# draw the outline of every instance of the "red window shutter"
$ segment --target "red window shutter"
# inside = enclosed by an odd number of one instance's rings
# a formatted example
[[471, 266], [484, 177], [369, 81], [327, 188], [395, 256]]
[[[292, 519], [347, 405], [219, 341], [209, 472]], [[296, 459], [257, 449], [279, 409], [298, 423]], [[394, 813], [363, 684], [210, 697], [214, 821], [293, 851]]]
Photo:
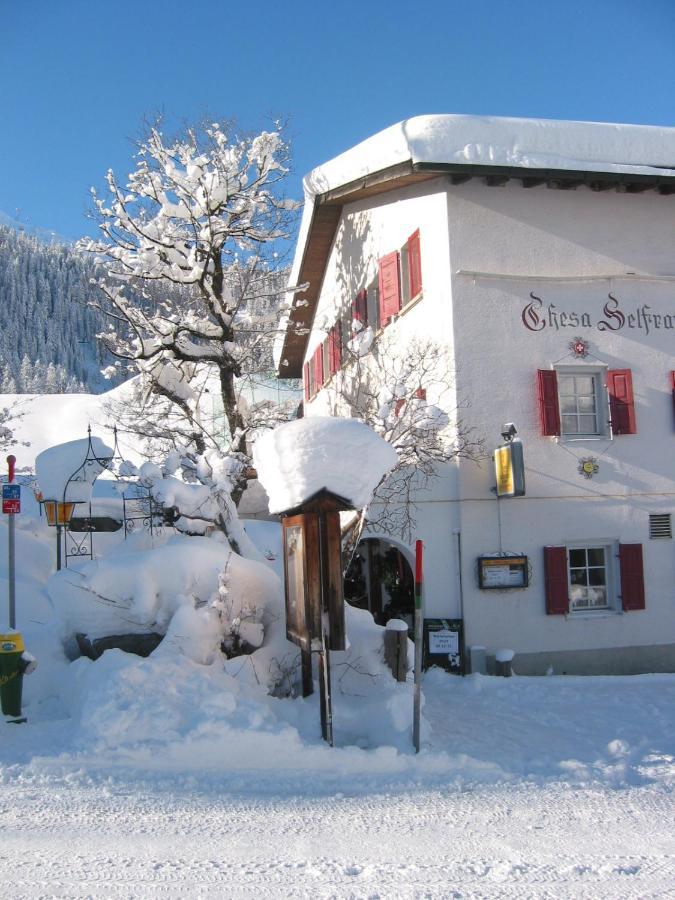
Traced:
[[538, 370], [538, 393], [541, 433], [545, 436], [560, 436], [561, 428], [557, 384], [557, 375], [555, 370]]
[[632, 434], [637, 433], [631, 369], [609, 370], [607, 376], [607, 386], [609, 395], [611, 420], [613, 433], [618, 435], [625, 434]]
[[360, 322], [364, 328], [368, 325], [367, 302], [367, 290], [362, 290], [357, 295], [353, 302], [353, 318]]
[[421, 264], [420, 241], [420, 234], [419, 229], [409, 237], [407, 242], [410, 292], [410, 298], [413, 299], [422, 291], [422, 277]]
[[380, 323], [383, 328], [391, 317], [398, 313], [401, 305], [399, 275], [399, 257], [397, 252], [393, 252], [382, 258], [379, 262], [379, 289]]
[[310, 397], [310, 390], [309, 367], [309, 362], [306, 362], [303, 367], [304, 396], [306, 402]]
[[645, 610], [645, 596], [643, 566], [643, 553], [641, 544], [619, 544], [619, 552], [622, 607], [624, 611]]
[[328, 342], [328, 350], [329, 372], [332, 377], [339, 369], [341, 364], [340, 329], [340, 323], [336, 323], [329, 331]]
[[335, 367], [335, 371], [337, 371], [341, 368], [342, 362], [342, 324], [339, 320], [334, 326], [334, 347]]
[[675, 371], [670, 371], [670, 383], [671, 391], [673, 406], [673, 410], [674, 422], [675, 420]]
[[317, 391], [322, 387], [324, 382], [323, 361], [323, 345], [320, 344], [316, 349], [313, 356], [315, 389]]
[[551, 615], [563, 615], [569, 613], [569, 591], [568, 584], [567, 551], [565, 546], [556, 547], [544, 547], [545, 596], [546, 600], [546, 614]]

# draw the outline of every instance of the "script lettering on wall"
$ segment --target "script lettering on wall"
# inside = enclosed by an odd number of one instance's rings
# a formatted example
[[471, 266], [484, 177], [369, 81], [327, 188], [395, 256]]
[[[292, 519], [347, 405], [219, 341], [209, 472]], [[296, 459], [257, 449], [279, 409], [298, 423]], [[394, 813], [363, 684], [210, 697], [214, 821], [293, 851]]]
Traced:
[[521, 311], [521, 320], [526, 329], [533, 332], [540, 332], [546, 329], [557, 331], [567, 328], [582, 328], [595, 329], [602, 332], [615, 332], [625, 330], [636, 330], [648, 335], [654, 331], [675, 330], [675, 314], [656, 314], [647, 303], [631, 309], [622, 308], [619, 300], [611, 292], [601, 310], [595, 316], [589, 311], [562, 310], [553, 303], [545, 304], [542, 298], [530, 292], [530, 300]]

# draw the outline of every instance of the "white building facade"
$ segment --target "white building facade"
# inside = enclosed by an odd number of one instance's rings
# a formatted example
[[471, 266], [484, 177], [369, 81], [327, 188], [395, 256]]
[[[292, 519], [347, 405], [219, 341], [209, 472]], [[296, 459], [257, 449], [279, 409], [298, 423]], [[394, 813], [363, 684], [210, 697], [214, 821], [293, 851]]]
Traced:
[[[403, 352], [412, 336], [444, 344], [450, 362], [444, 403], [484, 436], [488, 452], [481, 460], [460, 459], [444, 468], [428, 490], [417, 497], [416, 535], [425, 545], [424, 616], [462, 620], [466, 661], [469, 647], [484, 646], [489, 657], [501, 648], [513, 648], [518, 673], [675, 671], [675, 555], [671, 523], [675, 505], [675, 129], [447, 116], [415, 118], [383, 132], [307, 176], [307, 203], [293, 271], [294, 282], [309, 284], [296, 298], [280, 356], [279, 375], [305, 378], [305, 415], [341, 412], [334, 395], [350, 354], [343, 352], [353, 315]], [[514, 423], [524, 451], [526, 495], [497, 498], [492, 450], [500, 444], [503, 423]], [[398, 540], [403, 553], [412, 561], [412, 541]]]

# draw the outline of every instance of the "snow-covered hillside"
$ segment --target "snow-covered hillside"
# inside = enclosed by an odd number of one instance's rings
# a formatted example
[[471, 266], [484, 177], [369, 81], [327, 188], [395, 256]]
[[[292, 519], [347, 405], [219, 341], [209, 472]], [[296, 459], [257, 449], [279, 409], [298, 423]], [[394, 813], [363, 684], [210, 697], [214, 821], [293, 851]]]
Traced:
[[[116, 423], [105, 408], [113, 401], [124, 402], [132, 387], [132, 381], [101, 394], [0, 394], [0, 407], [8, 407], [15, 418], [10, 424], [16, 440], [16, 446], [12, 450], [17, 459], [17, 469], [33, 468], [36, 456], [50, 447], [68, 441], [87, 437], [87, 430], [90, 425], [92, 432], [111, 443], [113, 439], [113, 428]], [[120, 450], [123, 456], [139, 460], [142, 449], [139, 441], [126, 435], [119, 434]]]

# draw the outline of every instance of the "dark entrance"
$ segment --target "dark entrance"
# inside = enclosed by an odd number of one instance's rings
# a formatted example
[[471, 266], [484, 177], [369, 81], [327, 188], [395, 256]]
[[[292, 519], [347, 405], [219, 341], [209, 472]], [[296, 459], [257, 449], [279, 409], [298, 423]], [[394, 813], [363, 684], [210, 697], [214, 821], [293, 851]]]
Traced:
[[414, 612], [414, 576], [408, 561], [397, 546], [383, 539], [367, 538], [360, 542], [345, 577], [344, 584], [345, 600], [353, 606], [370, 611], [378, 624], [385, 625], [389, 619], [396, 618], [404, 620], [409, 625], [409, 635], [413, 636]]

